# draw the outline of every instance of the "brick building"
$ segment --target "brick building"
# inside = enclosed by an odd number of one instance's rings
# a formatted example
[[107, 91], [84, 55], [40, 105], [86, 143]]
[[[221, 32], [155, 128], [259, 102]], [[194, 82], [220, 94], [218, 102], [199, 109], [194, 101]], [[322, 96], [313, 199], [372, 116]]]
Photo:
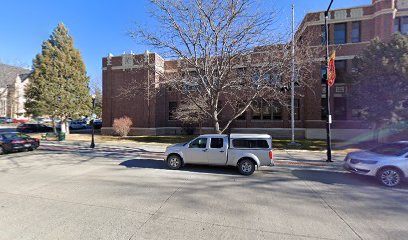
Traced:
[[[346, 79], [353, 70], [352, 59], [361, 52], [364, 47], [368, 45], [371, 40], [376, 37], [386, 41], [396, 32], [408, 33], [408, 0], [373, 0], [371, 5], [351, 7], [346, 9], [333, 9], [329, 15], [329, 33], [330, 51], [335, 50], [337, 54], [336, 63], [337, 77], [336, 82], [332, 89], [331, 100], [333, 120], [333, 139], [346, 139], [351, 136], [369, 131], [367, 125], [359, 119], [359, 110], [351, 108], [347, 94], [348, 87]], [[180, 97], [167, 90], [148, 101], [145, 95], [141, 94], [130, 97], [121, 97], [121, 90], [132, 81], [160, 81], [154, 71], [170, 72], [177, 71], [177, 61], [172, 60], [167, 61], [155, 53], [146, 52], [145, 54], [124, 54], [120, 56], [110, 56], [103, 58], [103, 125], [102, 132], [109, 135], [112, 131], [112, 124], [114, 119], [125, 115], [131, 117], [134, 123], [132, 134], [147, 134], [151, 135], [174, 134], [182, 134], [182, 124], [173, 119], [172, 112], [179, 103]], [[314, 138], [325, 138], [325, 89], [323, 83], [317, 83], [313, 92], [309, 91], [295, 101], [295, 121], [297, 137]], [[275, 107], [268, 110], [260, 106], [259, 111], [250, 110], [232, 124], [231, 132], [266, 132], [271, 133], [276, 137], [284, 137], [290, 135], [290, 113], [284, 108]], [[312, 46], [321, 46], [324, 41], [324, 11], [307, 13], [296, 36], [300, 36], [317, 32], [323, 34], [313, 34], [311, 44]], [[316, 68], [313, 75], [317, 79], [321, 79], [324, 69], [319, 65], [324, 59], [322, 54], [322, 59], [316, 59]], [[204, 126], [204, 130], [211, 131], [211, 125]], [[153, 67], [155, 71], [149, 70]]]

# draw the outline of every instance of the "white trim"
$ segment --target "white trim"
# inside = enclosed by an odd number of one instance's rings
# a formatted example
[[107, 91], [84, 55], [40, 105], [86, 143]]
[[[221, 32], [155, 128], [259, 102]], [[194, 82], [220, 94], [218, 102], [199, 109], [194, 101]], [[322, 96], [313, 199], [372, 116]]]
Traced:
[[[247, 130], [264, 131], [288, 131], [292, 129], [289, 127], [287, 128], [231, 128], [231, 132], [233, 130]], [[305, 128], [295, 128], [295, 130], [303, 131], [307, 129]]]
[[[357, 56], [355, 55], [347, 55], [345, 56], [336, 56], [336, 60], [351, 60], [355, 58]], [[325, 58], [315, 58], [314, 61], [325, 61]]]
[[[342, 10], [346, 10], [358, 8], [364, 8], [371, 7], [374, 5], [362, 5], [358, 6], [346, 8], [343, 8], [333, 9], [329, 12], [332, 13], [334, 11]], [[308, 14], [314, 14], [319, 13], [323, 13], [326, 11], [312, 11], [307, 13]]]
[[396, 16], [396, 17], [407, 16], [408, 16], [408, 10], [404, 10], [406, 11], [397, 11]]
[[[384, 9], [376, 12], [370, 15], [365, 15], [361, 17], [351, 17], [344, 19], [328, 19], [328, 24], [340, 23], [356, 21], [369, 20], [373, 19], [379, 16], [387, 14], [391, 14], [395, 15], [397, 13], [397, 9], [391, 9], [393, 8], [389, 9]], [[323, 19], [316, 21], [312, 21], [306, 22], [300, 32], [301, 33], [303, 33], [307, 27], [311, 26], [322, 25], [324, 24], [324, 19]], [[317, 12], [315, 13], [321, 13], [319, 12], [321, 11]]]

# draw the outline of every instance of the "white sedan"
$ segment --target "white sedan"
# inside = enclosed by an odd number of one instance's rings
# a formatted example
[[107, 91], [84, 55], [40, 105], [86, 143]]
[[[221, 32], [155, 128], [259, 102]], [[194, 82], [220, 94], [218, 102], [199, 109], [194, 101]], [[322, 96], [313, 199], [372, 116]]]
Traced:
[[346, 156], [344, 166], [346, 170], [357, 174], [377, 177], [382, 184], [389, 187], [393, 187], [399, 185], [404, 179], [408, 177], [408, 141], [400, 141], [381, 145], [370, 150], [354, 152], [350, 153]]

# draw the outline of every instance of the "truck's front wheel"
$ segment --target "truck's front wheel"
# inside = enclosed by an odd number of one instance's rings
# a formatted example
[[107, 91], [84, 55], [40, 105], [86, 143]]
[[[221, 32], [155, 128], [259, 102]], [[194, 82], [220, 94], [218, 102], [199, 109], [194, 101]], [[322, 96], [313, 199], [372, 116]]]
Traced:
[[174, 155], [170, 155], [167, 159], [167, 164], [168, 168], [173, 169], [171, 170], [176, 170], [181, 168], [182, 164], [182, 160], [181, 160], [180, 156], [176, 155], [172, 154]]
[[247, 159], [242, 159], [238, 164], [238, 169], [240, 173], [241, 174], [247, 176], [252, 175], [255, 170], [255, 164], [253, 160], [251, 159], [249, 159], [245, 158]]

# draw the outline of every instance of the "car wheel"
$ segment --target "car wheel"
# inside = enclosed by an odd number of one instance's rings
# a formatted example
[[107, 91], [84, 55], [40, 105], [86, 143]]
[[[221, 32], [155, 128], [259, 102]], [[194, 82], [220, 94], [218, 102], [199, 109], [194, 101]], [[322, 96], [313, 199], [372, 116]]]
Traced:
[[3, 147], [0, 147], [0, 155], [6, 154], [6, 152]]
[[402, 179], [403, 175], [399, 169], [387, 167], [380, 170], [377, 176], [380, 182], [381, 183], [385, 186], [390, 187], [394, 187], [400, 184]]
[[167, 158], [167, 164], [168, 168], [173, 169], [171, 170], [176, 170], [181, 168], [182, 164], [182, 162], [181, 158], [177, 155], [173, 155], [175, 154], [171, 155]]
[[252, 175], [254, 173], [255, 169], [255, 164], [253, 160], [251, 159], [244, 159], [240, 161], [239, 161], [238, 165], [238, 169], [240, 173], [241, 174], [247, 176]]

